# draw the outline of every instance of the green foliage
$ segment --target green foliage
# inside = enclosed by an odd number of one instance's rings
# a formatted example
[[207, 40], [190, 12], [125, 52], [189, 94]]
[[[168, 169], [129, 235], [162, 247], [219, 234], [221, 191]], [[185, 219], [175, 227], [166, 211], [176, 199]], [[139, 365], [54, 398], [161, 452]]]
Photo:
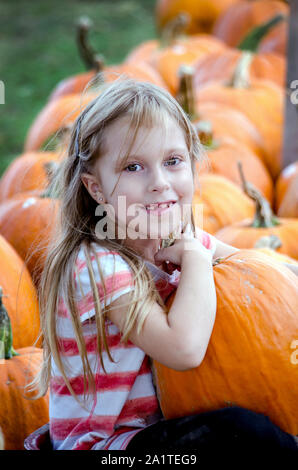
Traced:
[[37, 114], [45, 104], [51, 92], [60, 80], [85, 70], [77, 49], [75, 24], [79, 17], [88, 16], [94, 24], [89, 36], [92, 48], [104, 56], [107, 64], [116, 64], [122, 61], [131, 49], [143, 41], [156, 37], [154, 18], [155, 0], [50, 0], [1, 0], [0, 29], [0, 79], [5, 83], [5, 104], [0, 104], [0, 176], [12, 159], [22, 153], [25, 137], [30, 126]]

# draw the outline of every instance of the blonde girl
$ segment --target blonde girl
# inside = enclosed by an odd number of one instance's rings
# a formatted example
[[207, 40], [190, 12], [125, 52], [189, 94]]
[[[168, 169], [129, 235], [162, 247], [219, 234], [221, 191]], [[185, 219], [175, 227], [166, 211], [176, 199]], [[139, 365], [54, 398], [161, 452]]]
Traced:
[[[192, 445], [198, 449], [216, 441], [217, 426], [227, 442], [233, 445], [235, 433], [241, 437], [240, 415], [247, 412], [255, 425], [244, 426], [243, 435], [255, 437], [255, 427], [259, 422], [258, 415], [235, 407], [203, 416], [166, 421], [162, 417], [154, 387], [149, 357], [180, 371], [198, 366], [203, 360], [215, 321], [216, 297], [211, 258], [232, 253], [235, 249], [223, 244], [195, 227], [191, 205], [196, 183], [195, 166], [203, 157], [203, 150], [189, 119], [172, 96], [165, 91], [151, 84], [119, 79], [99, 92], [97, 97], [83, 110], [73, 126], [67, 156], [53, 183], [61, 201], [59, 221], [56, 236], [49, 249], [40, 291], [44, 345], [44, 362], [39, 382], [41, 395], [50, 387], [50, 435], [54, 449], [133, 449], [145, 443], [153, 448]], [[165, 306], [165, 299], [175, 289], [177, 294], [169, 310]], [[202, 426], [208, 430], [203, 440], [199, 438]]]

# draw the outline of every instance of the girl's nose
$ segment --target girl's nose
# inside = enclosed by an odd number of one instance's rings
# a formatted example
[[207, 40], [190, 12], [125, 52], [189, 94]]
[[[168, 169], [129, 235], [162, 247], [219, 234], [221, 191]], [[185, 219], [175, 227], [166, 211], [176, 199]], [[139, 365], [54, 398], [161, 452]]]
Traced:
[[170, 188], [170, 185], [168, 180], [161, 169], [158, 170], [152, 173], [152, 175], [151, 180], [149, 184], [148, 189], [150, 192], [155, 191], [161, 192]]

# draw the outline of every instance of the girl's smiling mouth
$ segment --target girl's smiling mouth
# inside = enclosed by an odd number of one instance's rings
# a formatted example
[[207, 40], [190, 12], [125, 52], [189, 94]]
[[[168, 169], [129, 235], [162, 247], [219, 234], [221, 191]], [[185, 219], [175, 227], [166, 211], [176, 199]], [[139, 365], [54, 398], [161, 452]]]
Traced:
[[159, 214], [166, 211], [173, 206], [174, 206], [177, 201], [166, 201], [168, 202], [155, 203], [149, 204], [144, 206], [147, 212], [147, 213], [158, 214]]

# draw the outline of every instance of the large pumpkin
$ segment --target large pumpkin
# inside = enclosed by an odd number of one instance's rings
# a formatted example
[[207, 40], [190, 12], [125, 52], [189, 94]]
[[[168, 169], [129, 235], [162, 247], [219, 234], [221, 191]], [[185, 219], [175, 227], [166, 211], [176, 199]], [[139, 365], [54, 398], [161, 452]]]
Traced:
[[229, 81], [235, 72], [235, 69], [243, 51], [250, 51], [253, 55], [249, 70], [250, 80], [252, 83], [255, 78], [271, 80], [281, 86], [285, 86], [286, 64], [286, 59], [282, 56], [271, 52], [263, 53], [258, 52], [259, 44], [261, 40], [276, 23], [281, 21], [282, 15], [278, 15], [259, 27], [259, 34], [255, 36], [255, 30], [246, 37], [237, 49], [228, 47], [223, 51], [219, 52], [215, 51], [198, 60], [195, 66], [194, 79], [196, 89], [208, 82], [216, 80], [222, 82]]
[[164, 48], [162, 48], [152, 57], [151, 62], [164, 80], [172, 94], [176, 95], [179, 85], [179, 69], [181, 65], [191, 65], [212, 52], [222, 53], [226, 48], [224, 43], [211, 35], [203, 34], [198, 34], [181, 40]]
[[0, 202], [18, 193], [40, 189], [41, 190], [45, 189], [49, 183], [53, 170], [55, 169], [60, 157], [58, 153], [50, 152], [28, 152], [14, 159], [3, 174], [0, 180]]
[[[269, 1], [265, 0], [250, 1], [244, 0], [229, 8], [220, 16], [214, 25], [212, 34], [224, 41], [230, 46], [237, 46], [253, 28], [262, 24], [278, 14], [283, 14], [287, 19], [289, 12], [289, 7], [286, 3], [276, 0]], [[276, 34], [274, 30], [280, 31], [280, 23], [272, 30], [271, 35]], [[267, 39], [264, 38], [260, 45]]]
[[[224, 259], [219, 259], [214, 267], [214, 274], [217, 296], [217, 312], [214, 326], [205, 357], [199, 367], [181, 372], [166, 367], [155, 361], [153, 367], [158, 396], [162, 411], [166, 419], [237, 405], [266, 415], [284, 431], [298, 435], [298, 370], [295, 358], [295, 349], [298, 336], [298, 296], [297, 277], [290, 270], [268, 256], [253, 250], [243, 250]], [[175, 294], [166, 302], [170, 306]]]
[[[273, 202], [273, 183], [270, 175], [267, 169], [261, 160], [250, 150], [244, 146], [239, 147], [239, 143], [233, 139], [227, 140], [225, 141], [212, 144], [208, 147], [206, 149], [209, 160], [209, 166], [211, 171], [217, 174], [224, 176], [233, 182], [240, 186], [241, 184], [241, 180], [237, 166], [239, 161], [243, 164], [243, 168], [251, 182], [257, 187], [267, 200], [271, 203]], [[199, 163], [197, 166], [199, 172]]]
[[52, 231], [56, 223], [56, 217], [59, 204], [59, 200], [48, 197], [43, 197], [42, 193], [36, 193], [26, 192], [17, 194], [9, 199], [0, 203], [0, 232], [13, 247], [24, 261], [37, 287], [38, 285], [41, 272], [43, 268], [47, 247], [51, 237]]
[[244, 194], [240, 187], [226, 178], [220, 175], [207, 173], [199, 176], [199, 180], [200, 188], [196, 190], [193, 199], [193, 209], [195, 220], [195, 224], [211, 234], [213, 234], [222, 227], [229, 225], [235, 221], [239, 221], [248, 217], [252, 217], [254, 212], [254, 205], [250, 198]]
[[[37, 293], [29, 273], [21, 258], [10, 244], [0, 234], [0, 257], [1, 261], [0, 274], [0, 286], [3, 292], [3, 303], [8, 312], [11, 321], [14, 338], [14, 344], [16, 348], [21, 348], [34, 345], [38, 337], [40, 330], [40, 321], [38, 300]], [[37, 345], [41, 345], [40, 340]]]
[[187, 30], [188, 34], [192, 34], [200, 32], [206, 32], [210, 33], [215, 22], [218, 17], [232, 5], [234, 5], [240, 1], [238, 0], [158, 0], [156, 4], [156, 20], [158, 28], [161, 29], [170, 21], [174, 19], [179, 13], [185, 13], [189, 15], [189, 24]]
[[98, 95], [95, 93], [87, 93], [83, 94], [69, 94], [48, 102], [37, 115], [29, 129], [25, 141], [24, 148], [25, 152], [34, 151], [41, 149], [43, 145], [61, 129], [66, 128], [74, 123], [75, 120], [88, 103]]
[[0, 420], [3, 433], [4, 447], [5, 450], [24, 450], [23, 442], [26, 437], [38, 428], [45, 424], [49, 421], [49, 394], [36, 400], [32, 399], [35, 394], [24, 389], [33, 379], [41, 367], [42, 359], [42, 349], [32, 347], [20, 348], [15, 351], [12, 345], [12, 336], [9, 318], [5, 309], [2, 303], [2, 294], [0, 291], [0, 329], [4, 352], [1, 362], [0, 373], [0, 401], [2, 405], [0, 413]]
[[167, 89], [165, 81], [150, 64], [142, 62], [143, 63], [125, 63], [117, 65], [112, 65], [103, 67], [102, 70], [93, 70], [68, 77], [58, 83], [52, 92], [49, 98], [50, 101], [54, 100], [63, 96], [74, 94], [81, 94], [90, 85], [92, 88], [92, 83], [98, 87], [99, 82], [96, 78], [98, 73], [102, 73], [101, 77], [108, 83], [115, 81], [121, 76], [124, 77], [132, 78], [139, 81], [149, 82], [161, 87]]

